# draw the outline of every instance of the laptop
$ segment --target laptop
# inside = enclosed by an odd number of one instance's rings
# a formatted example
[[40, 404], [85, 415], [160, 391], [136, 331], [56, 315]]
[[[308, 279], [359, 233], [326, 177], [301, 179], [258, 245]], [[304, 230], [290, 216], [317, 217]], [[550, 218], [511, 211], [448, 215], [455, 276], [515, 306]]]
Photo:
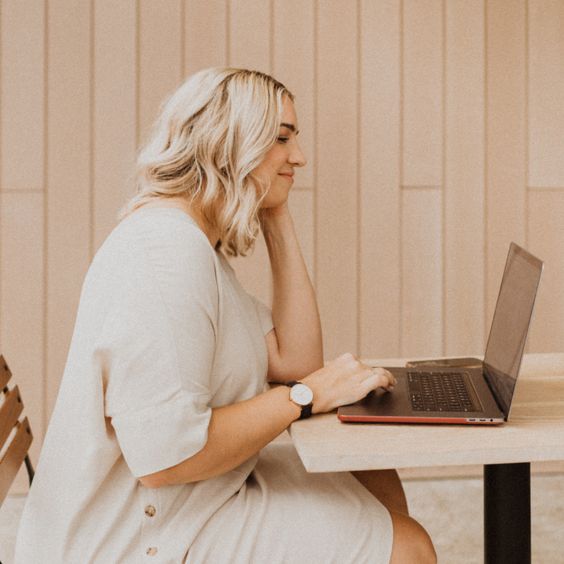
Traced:
[[372, 392], [360, 402], [338, 408], [338, 418], [345, 422], [434, 423], [496, 425], [508, 420], [514, 391], [519, 372], [543, 266], [542, 261], [512, 242], [509, 249], [483, 362], [476, 359], [463, 359], [469, 363], [458, 367], [455, 359], [451, 364], [447, 358], [441, 367], [441, 359], [416, 366], [386, 368], [398, 379], [393, 393], [380, 388]]

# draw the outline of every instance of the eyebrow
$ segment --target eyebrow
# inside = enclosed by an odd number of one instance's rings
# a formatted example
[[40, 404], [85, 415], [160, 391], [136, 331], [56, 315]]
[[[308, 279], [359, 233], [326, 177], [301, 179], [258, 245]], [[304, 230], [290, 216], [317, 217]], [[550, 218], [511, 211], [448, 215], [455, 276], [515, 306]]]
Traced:
[[296, 128], [293, 124], [289, 123], [284, 123], [284, 122], [280, 124], [281, 127], [285, 127], [296, 133], [296, 135], [299, 134], [299, 130], [296, 130]]

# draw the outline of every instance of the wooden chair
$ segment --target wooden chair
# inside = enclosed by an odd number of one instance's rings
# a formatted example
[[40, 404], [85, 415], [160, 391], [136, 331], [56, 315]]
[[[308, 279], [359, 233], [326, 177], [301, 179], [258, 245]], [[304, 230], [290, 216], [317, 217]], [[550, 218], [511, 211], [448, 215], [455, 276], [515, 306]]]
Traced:
[[8, 383], [12, 375], [4, 357], [0, 354], [0, 506], [4, 500], [14, 480], [23, 461], [26, 463], [30, 486], [33, 480], [34, 472], [28, 455], [28, 451], [32, 441], [32, 435], [30, 426], [27, 416], [21, 422], [19, 418], [23, 410], [23, 405], [18, 387], [9, 388]]

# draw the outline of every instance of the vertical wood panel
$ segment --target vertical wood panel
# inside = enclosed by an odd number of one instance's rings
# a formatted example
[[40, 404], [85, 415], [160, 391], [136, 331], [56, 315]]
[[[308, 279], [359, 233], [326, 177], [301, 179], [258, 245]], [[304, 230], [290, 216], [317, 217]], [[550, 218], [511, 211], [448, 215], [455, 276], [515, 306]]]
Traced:
[[110, 0], [100, 0], [94, 3], [94, 40], [95, 44], [94, 65], [94, 203], [93, 215], [94, 250], [98, 248], [117, 222], [116, 213], [135, 191], [132, 176], [134, 168], [137, 135], [136, 94], [136, 0], [124, 0], [117, 3]]
[[[230, 55], [229, 62], [230, 66], [252, 69], [270, 73], [270, 47], [271, 43], [270, 26], [271, 16], [269, 3], [258, 0], [231, 0], [230, 5], [230, 27], [229, 31], [230, 41]], [[267, 250], [264, 238], [260, 235], [252, 255], [232, 259], [231, 263], [239, 279], [248, 291], [269, 304], [272, 300], [272, 279]]]
[[545, 265], [539, 290], [528, 346], [531, 351], [538, 352], [557, 352], [564, 351], [564, 294], [563, 290], [564, 280], [564, 230], [562, 226], [562, 218], [564, 218], [564, 190], [560, 191], [531, 191], [530, 196], [529, 246], [531, 251], [544, 261]]
[[270, 47], [271, 33], [271, 4], [262, 0], [230, 0], [229, 59], [229, 66], [240, 67], [270, 73], [271, 67], [271, 51]]
[[48, 7], [48, 51], [47, 186], [48, 196], [46, 200], [47, 234], [47, 320], [46, 415], [48, 419], [54, 405], [72, 334], [83, 279], [89, 264], [90, 252], [90, 182], [91, 147], [90, 142], [90, 75], [91, 9], [87, 3], [69, 3], [65, 0], [50, 0]]
[[563, 164], [564, 144], [564, 4], [561, 0], [530, 0], [529, 5], [529, 96], [529, 116], [530, 132], [529, 143], [530, 165], [528, 182], [530, 186], [543, 187], [564, 187], [564, 168]]
[[141, 0], [140, 4], [139, 25], [139, 120], [138, 143], [146, 140], [149, 132], [150, 127], [156, 118], [161, 104], [167, 96], [171, 94], [180, 83], [183, 75], [182, 60], [182, 35], [181, 0]]
[[499, 290], [499, 286], [510, 241], [525, 244], [526, 158], [526, 43], [525, 0], [509, 4], [503, 0], [486, 2], [487, 16], [487, 96], [486, 105], [487, 125], [486, 230], [487, 251], [486, 274], [486, 327], [488, 331]]
[[398, 0], [390, 0], [376, 3], [364, 0], [361, 9], [361, 71], [360, 188], [361, 210], [360, 270], [361, 284], [360, 307], [360, 356], [376, 358], [399, 356], [400, 290], [400, 267], [399, 174], [400, 152], [399, 141], [400, 119], [399, 111], [400, 89], [400, 10]]
[[[31, 449], [32, 461], [37, 463], [44, 431], [44, 398], [45, 390], [43, 374], [44, 301], [44, 195], [40, 193], [0, 193], [0, 272], [2, 276], [2, 285], [0, 297], [0, 310], [2, 314], [0, 322], [0, 333], [2, 337], [0, 348], [10, 367], [21, 392], [35, 439]], [[14, 487], [19, 489], [23, 484], [19, 481]]]
[[350, 3], [348, 10], [343, 10], [342, 1], [334, 0], [318, 3], [317, 26], [317, 125], [318, 161], [316, 225], [316, 280], [321, 319], [324, 331], [324, 352], [328, 359], [344, 352], [358, 353], [357, 318], [358, 314], [357, 299], [358, 270], [357, 251], [358, 237], [357, 233], [358, 163], [357, 145], [358, 137], [358, 97], [357, 47], [358, 21], [356, 3]]
[[223, 66], [227, 64], [227, 41], [228, 37], [227, 20], [227, 4], [225, 0], [185, 0], [185, 74], [189, 75], [201, 69], [214, 66]]
[[442, 205], [440, 191], [436, 189], [422, 190], [403, 190], [402, 245], [403, 269], [402, 356], [435, 356], [443, 354], [442, 337], [442, 295], [443, 289], [442, 268], [441, 221], [429, 221], [429, 218], [439, 218]]
[[445, 283], [445, 321], [444, 334], [445, 354], [455, 356], [482, 352], [485, 346], [484, 331], [484, 267], [485, 263], [484, 174], [484, 127], [484, 6], [482, 1], [453, 0], [446, 3], [446, 85], [445, 118], [446, 125], [444, 198], [445, 202], [445, 255], [444, 259]]
[[311, 280], [313, 280], [314, 268], [314, 227], [312, 219], [314, 215], [314, 199], [312, 191], [291, 191], [289, 201], [289, 208], [293, 218], [297, 235], [309, 275]]
[[295, 103], [300, 131], [299, 140], [308, 161], [307, 166], [296, 170], [295, 187], [306, 187], [311, 189], [314, 184], [315, 151], [314, 144], [314, 73], [315, 66], [314, 57], [314, 8], [312, 0], [288, 0], [283, 2], [274, 2], [273, 25], [273, 61], [272, 72], [273, 76], [285, 84], [296, 97]]
[[0, 69], [1, 73], [0, 88], [0, 189], [8, 189], [43, 190], [44, 150], [44, 59], [44, 1], [38, 0], [32, 3], [26, 2], [0, 2]]
[[437, 186], [442, 184], [442, 118], [443, 62], [442, 43], [443, 39], [442, 22], [442, 0], [437, 0], [403, 0], [403, 186]]

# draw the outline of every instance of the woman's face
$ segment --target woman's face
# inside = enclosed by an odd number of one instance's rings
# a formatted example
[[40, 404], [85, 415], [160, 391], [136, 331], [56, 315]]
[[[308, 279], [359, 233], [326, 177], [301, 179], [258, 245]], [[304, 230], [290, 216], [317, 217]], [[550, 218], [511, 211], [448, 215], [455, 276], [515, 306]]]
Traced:
[[294, 168], [306, 165], [306, 160], [299, 146], [297, 139], [298, 129], [297, 118], [293, 103], [286, 95], [283, 99], [283, 110], [281, 122], [279, 129], [279, 135], [275, 144], [266, 154], [263, 160], [252, 173], [263, 183], [270, 183], [270, 187], [266, 196], [262, 203], [260, 208], [271, 208], [279, 206], [286, 202], [293, 183]]

